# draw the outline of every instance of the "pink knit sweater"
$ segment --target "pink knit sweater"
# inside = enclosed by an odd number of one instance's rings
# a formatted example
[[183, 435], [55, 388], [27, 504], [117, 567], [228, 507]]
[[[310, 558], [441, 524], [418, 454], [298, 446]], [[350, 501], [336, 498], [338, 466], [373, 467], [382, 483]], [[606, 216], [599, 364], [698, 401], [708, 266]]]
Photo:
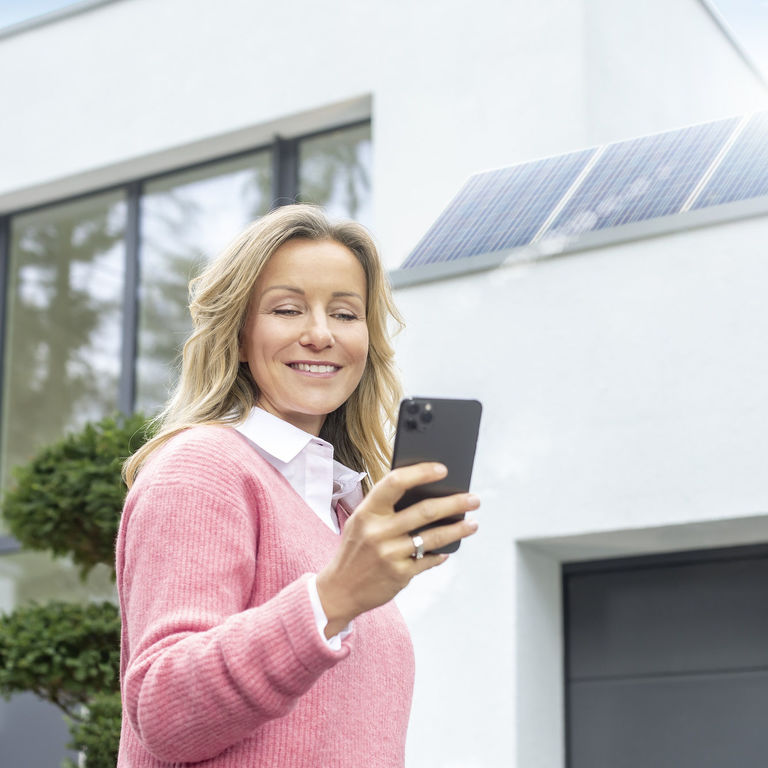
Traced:
[[407, 630], [393, 602], [358, 617], [339, 651], [330, 650], [318, 633], [306, 585], [307, 575], [329, 563], [339, 539], [306, 505], [274, 468], [262, 459], [234, 429], [204, 425], [179, 434], [151, 457], [128, 495], [117, 540], [117, 581], [123, 620], [121, 670], [123, 721], [118, 768], [146, 768], [191, 763], [220, 768], [362, 768], [402, 767], [413, 680], [413, 654]]

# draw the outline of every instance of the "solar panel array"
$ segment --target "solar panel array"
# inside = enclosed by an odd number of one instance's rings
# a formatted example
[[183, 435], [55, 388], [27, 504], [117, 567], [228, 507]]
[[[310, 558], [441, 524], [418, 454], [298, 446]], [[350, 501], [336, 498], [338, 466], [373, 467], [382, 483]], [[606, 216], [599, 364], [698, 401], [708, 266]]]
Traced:
[[519, 246], [529, 243], [544, 222], [547, 216], [586, 165], [594, 149], [550, 158], [474, 175], [470, 179], [423, 238], [411, 258], [416, 257], [418, 264], [447, 261]]
[[768, 112], [753, 115], [728, 152], [693, 207], [701, 208], [768, 195]]
[[733, 130], [739, 120], [728, 120], [717, 123], [636, 139], [607, 146], [594, 168], [553, 223], [552, 230], [566, 234], [580, 233], [585, 230], [602, 229], [678, 212]]
[[576, 235], [675, 214], [690, 208], [702, 208], [739, 200], [768, 195], [768, 113], [760, 113], [747, 118], [731, 118], [472, 175], [402, 265], [401, 269], [456, 260], [512, 249], [552, 237]]

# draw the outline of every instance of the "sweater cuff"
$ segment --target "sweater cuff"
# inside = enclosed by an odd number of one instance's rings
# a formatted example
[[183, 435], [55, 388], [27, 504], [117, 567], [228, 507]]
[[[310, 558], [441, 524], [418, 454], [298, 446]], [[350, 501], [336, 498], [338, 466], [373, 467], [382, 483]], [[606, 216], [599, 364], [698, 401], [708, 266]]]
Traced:
[[316, 585], [317, 578], [317, 574], [312, 574], [307, 583], [308, 591], [318, 632], [331, 649], [337, 651], [341, 649], [342, 640], [350, 634], [351, 630], [351, 624], [348, 625], [337, 634], [329, 638], [325, 638], [325, 630], [328, 620], [323, 608]]

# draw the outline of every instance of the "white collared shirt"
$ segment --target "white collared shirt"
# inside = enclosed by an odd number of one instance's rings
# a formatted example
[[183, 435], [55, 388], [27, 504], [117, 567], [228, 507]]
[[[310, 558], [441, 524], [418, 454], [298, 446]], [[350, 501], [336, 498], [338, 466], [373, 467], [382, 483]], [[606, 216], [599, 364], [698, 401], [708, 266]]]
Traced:
[[[362, 501], [363, 495], [361, 482], [367, 473], [354, 471], [333, 459], [333, 446], [325, 440], [305, 432], [274, 415], [258, 407], [253, 407], [246, 420], [234, 427], [246, 437], [256, 452], [279, 471], [319, 518], [334, 532], [339, 533], [339, 527], [334, 508], [337, 501], [343, 500], [348, 509], [352, 510]], [[309, 581], [309, 592], [319, 632], [325, 640], [324, 628], [328, 623], [316, 589], [316, 578]], [[342, 638], [349, 632], [348, 628], [326, 642], [334, 649], [340, 648]]]
[[338, 534], [339, 528], [334, 508], [337, 501], [343, 499], [348, 509], [354, 509], [363, 497], [361, 482], [367, 473], [354, 471], [333, 459], [333, 446], [325, 440], [310, 434], [258, 407], [254, 407], [245, 421], [234, 427], [247, 438], [258, 453], [281, 473], [295, 490], [322, 521]]

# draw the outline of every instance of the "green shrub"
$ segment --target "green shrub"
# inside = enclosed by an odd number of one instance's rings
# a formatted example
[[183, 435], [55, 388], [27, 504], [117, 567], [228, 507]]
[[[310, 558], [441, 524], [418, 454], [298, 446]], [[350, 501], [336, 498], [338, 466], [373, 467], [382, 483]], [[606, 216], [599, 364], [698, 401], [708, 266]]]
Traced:
[[81, 706], [87, 705], [95, 692], [119, 690], [119, 665], [120, 621], [117, 609], [112, 603], [93, 603], [85, 606], [57, 601], [42, 605], [33, 604], [19, 607], [9, 615], [0, 616], [0, 693], [7, 698], [14, 693], [30, 691], [61, 708], [70, 718], [79, 719]]
[[[73, 724], [70, 730], [73, 738], [68, 747], [85, 754], [85, 762], [83, 768], [114, 768], [117, 762], [121, 722], [121, 702], [119, 692], [94, 695], [89, 702], [87, 718], [82, 722]], [[79, 768], [70, 760], [66, 760], [63, 768]]]
[[[114, 768], [117, 758], [121, 717], [119, 689], [120, 620], [117, 608], [111, 603], [80, 604], [53, 601], [45, 605], [27, 604], [0, 618], [0, 694], [6, 698], [17, 692], [30, 691], [61, 708], [69, 719], [72, 741], [69, 746], [85, 754], [85, 768]], [[125, 493], [121, 475], [121, 463], [151, 436], [145, 418], [138, 415], [128, 418], [110, 418], [91, 424], [42, 450], [31, 462], [14, 470], [15, 486], [3, 496], [2, 512], [10, 530], [25, 549], [50, 551], [57, 556], [69, 556], [79, 568], [83, 579], [96, 564], [105, 564], [114, 570], [114, 545]], [[74, 768], [74, 764], [68, 760], [63, 765]]]
[[96, 564], [105, 563], [113, 567], [114, 543], [126, 489], [121, 479], [121, 462], [148, 439], [146, 419], [139, 414], [126, 419], [108, 418], [96, 423], [86, 425], [83, 429], [45, 448], [27, 464], [14, 468], [15, 487], [5, 493], [2, 505], [3, 515], [11, 532], [27, 550], [48, 550], [58, 556], [70, 555], [84, 578]]

